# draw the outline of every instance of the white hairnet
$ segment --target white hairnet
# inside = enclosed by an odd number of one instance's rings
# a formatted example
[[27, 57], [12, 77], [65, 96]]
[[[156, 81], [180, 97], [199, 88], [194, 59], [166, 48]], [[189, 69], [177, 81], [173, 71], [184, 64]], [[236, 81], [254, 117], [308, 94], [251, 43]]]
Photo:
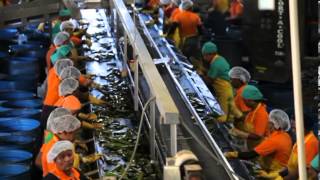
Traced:
[[73, 78], [77, 80], [78, 80], [81, 74], [81, 72], [76, 68], [72, 66], [71, 66], [64, 68], [60, 74], [59, 75], [60, 79], [63, 80], [67, 78]]
[[73, 19], [68, 20], [71, 21], [73, 24], [75, 29], [79, 28], [79, 24], [77, 20]]
[[234, 78], [239, 79], [243, 82], [246, 83], [250, 81], [251, 77], [250, 73], [244, 68], [239, 66], [236, 66], [232, 68], [229, 72], [229, 74], [230, 78]]
[[177, 6], [179, 6], [181, 2], [181, 0], [172, 0], [171, 2]]
[[75, 27], [74, 23], [68, 20], [69, 21], [63, 21], [60, 26], [60, 30], [63, 31], [67, 30], [65, 29], [70, 29], [74, 30], [75, 28]]
[[281, 129], [287, 131], [289, 131], [291, 127], [290, 122], [289, 115], [288, 117], [287, 113], [280, 109], [273, 109], [269, 114], [269, 121], [273, 123], [273, 124], [276, 129]]
[[171, 3], [171, 0], [160, 0], [160, 4], [163, 5], [167, 5]]
[[72, 60], [68, 59], [64, 58], [66, 59], [60, 59], [55, 62], [57, 63], [55, 63], [53, 68], [55, 69], [57, 75], [59, 75], [62, 71], [63, 69], [69, 66], [73, 66], [73, 64]]
[[80, 128], [81, 124], [81, 123], [77, 118], [72, 115], [63, 115], [65, 116], [61, 116], [54, 118], [50, 119], [50, 122], [48, 122], [50, 129], [47, 129], [50, 131], [55, 134], [56, 134], [60, 133], [65, 132], [69, 133], [74, 131]]
[[66, 115], [72, 115], [72, 113], [67, 109], [59, 107], [59, 108], [54, 109], [50, 114], [47, 121], [47, 129], [49, 130], [51, 129], [50, 124], [53, 120], [55, 118], [60, 117]]
[[63, 45], [66, 41], [68, 41], [70, 36], [69, 33], [63, 31], [58, 33], [57, 34], [54, 38], [53, 42], [55, 46], [59, 46]]
[[62, 80], [59, 86], [59, 94], [60, 96], [64, 96], [70, 94], [71, 94], [78, 88], [79, 84], [78, 80], [77, 80], [73, 78], [67, 78], [63, 80]]
[[183, 10], [187, 10], [191, 8], [192, 6], [193, 8], [193, 2], [190, 0], [185, 0], [183, 1], [182, 1], [179, 7], [179, 8]]
[[64, 140], [63, 141], [59, 141], [54, 144], [49, 151], [47, 155], [47, 159], [49, 163], [51, 163], [56, 159], [59, 154], [65, 151], [70, 150], [74, 151], [74, 146], [70, 141]]

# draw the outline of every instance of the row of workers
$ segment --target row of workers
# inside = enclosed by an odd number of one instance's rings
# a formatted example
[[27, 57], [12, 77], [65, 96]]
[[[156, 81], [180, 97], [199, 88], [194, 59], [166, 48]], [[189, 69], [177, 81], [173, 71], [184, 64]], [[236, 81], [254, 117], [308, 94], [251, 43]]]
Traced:
[[232, 0], [229, 6], [229, 0], [212, 0], [212, 7], [207, 10], [209, 11], [205, 13], [206, 15], [201, 18], [199, 14], [194, 11], [194, 4], [192, 0], [151, 0], [147, 3], [147, 7], [152, 7], [153, 9], [162, 8], [164, 12], [164, 34], [167, 38], [172, 39], [176, 46], [181, 49], [182, 53], [189, 58], [191, 57], [198, 58], [202, 55], [197, 53], [200, 48], [199, 43], [202, 35], [213, 34], [217, 36], [222, 36], [226, 35], [227, 22], [241, 17], [243, 10], [243, 3], [239, 0]]
[[[218, 54], [218, 48], [213, 42], [208, 42], [203, 45], [202, 49], [203, 63], [198, 70], [199, 73], [207, 84], [211, 85], [224, 113], [216, 119], [220, 122], [232, 122], [234, 127], [229, 131], [231, 135], [240, 139], [244, 140], [247, 152], [228, 152], [224, 154], [229, 158], [252, 159], [257, 159], [263, 170], [259, 172], [259, 176], [274, 179], [295, 179], [298, 175], [297, 147], [296, 144], [292, 146], [292, 141], [288, 131], [290, 130], [291, 124], [289, 117], [283, 110], [275, 109], [268, 114], [264, 96], [257, 87], [248, 84], [251, 77], [249, 72], [243, 68], [238, 66], [230, 69], [230, 65], [224, 57]], [[304, 118], [305, 132], [306, 163], [309, 167], [311, 162], [318, 153], [319, 142], [313, 131], [314, 121], [307, 113]]]
[[[52, 154], [56, 143], [65, 140], [72, 142], [74, 147], [79, 147], [86, 151], [87, 148], [83, 142], [75, 138], [77, 133], [81, 128], [85, 128], [94, 130], [103, 126], [101, 124], [92, 122], [98, 117], [93, 113], [86, 114], [79, 111], [88, 103], [99, 105], [106, 104], [106, 102], [89, 95], [88, 88], [99, 88], [99, 85], [94, 83], [88, 75], [82, 74], [79, 70], [82, 61], [88, 57], [79, 56], [77, 47], [84, 44], [91, 45], [90, 37], [85, 30], [76, 27], [75, 22], [70, 20], [71, 12], [69, 9], [62, 9], [59, 13], [59, 17], [52, 22], [52, 44], [46, 55], [47, 69], [47, 77], [43, 85], [44, 97], [41, 118], [41, 125], [44, 136], [41, 148], [36, 159], [36, 165], [42, 170], [44, 179], [81, 179], [82, 177], [76, 169], [82, 163], [90, 163], [94, 162], [102, 156], [99, 154], [91, 154], [91, 155], [72, 153], [68, 153], [70, 149], [59, 149], [59, 153]], [[44, 25], [39, 24], [39, 30]], [[72, 161], [73, 166], [69, 166]], [[61, 150], [61, 159], [59, 154]]]

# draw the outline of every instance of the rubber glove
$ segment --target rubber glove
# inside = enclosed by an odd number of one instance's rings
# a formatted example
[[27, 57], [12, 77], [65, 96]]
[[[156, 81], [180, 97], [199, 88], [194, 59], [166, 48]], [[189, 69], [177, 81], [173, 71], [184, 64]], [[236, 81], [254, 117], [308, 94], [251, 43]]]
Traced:
[[97, 153], [93, 153], [95, 154], [91, 154], [87, 156], [81, 157], [82, 162], [88, 164], [92, 163], [98, 160], [102, 157], [103, 157], [103, 154]]
[[258, 170], [254, 172], [258, 175], [255, 176], [258, 177], [268, 179], [278, 180], [282, 179], [278, 172], [271, 172], [269, 173], [264, 170]]
[[85, 44], [87, 44], [90, 48], [92, 45], [92, 44], [91, 40], [87, 39], [85, 40]]
[[80, 158], [79, 154], [75, 153], [74, 154], [74, 160], [73, 167], [79, 169], [80, 163]]
[[95, 129], [99, 129], [103, 128], [103, 124], [101, 123], [89, 123], [85, 121], [82, 121], [82, 127], [85, 128], [95, 130]]
[[247, 139], [249, 135], [249, 133], [242, 131], [236, 128], [233, 128], [229, 130], [229, 134], [233, 136], [245, 139]]
[[78, 116], [79, 118], [87, 120], [92, 120], [90, 121], [95, 120], [97, 119], [97, 115], [94, 113], [84, 114], [86, 113], [79, 113]]
[[89, 102], [95, 105], [101, 105], [106, 104], [106, 101], [101, 100], [96, 98], [96, 97], [89, 95]]
[[98, 89], [102, 89], [103, 86], [94, 82], [92, 82], [90, 86], [93, 88]]
[[236, 151], [233, 151], [229, 152], [225, 152], [224, 155], [226, 158], [237, 158], [238, 156], [238, 152]]

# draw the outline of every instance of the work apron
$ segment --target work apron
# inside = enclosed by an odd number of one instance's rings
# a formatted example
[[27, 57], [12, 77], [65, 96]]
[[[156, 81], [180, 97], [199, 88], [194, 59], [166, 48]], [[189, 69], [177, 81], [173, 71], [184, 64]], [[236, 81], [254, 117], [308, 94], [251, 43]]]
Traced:
[[233, 98], [233, 89], [229, 81], [220, 78], [216, 78], [212, 84], [212, 86], [214, 89], [216, 97], [219, 103], [221, 108], [225, 114], [219, 117], [218, 120], [220, 122], [232, 121], [233, 117], [240, 117], [243, 115], [242, 114], [235, 106]]

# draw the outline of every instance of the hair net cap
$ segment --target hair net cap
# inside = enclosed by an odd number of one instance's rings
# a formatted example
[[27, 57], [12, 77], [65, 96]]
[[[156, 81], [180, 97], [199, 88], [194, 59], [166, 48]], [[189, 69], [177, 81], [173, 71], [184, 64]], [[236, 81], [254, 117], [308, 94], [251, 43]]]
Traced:
[[68, 33], [66, 32], [59, 32], [54, 38], [53, 42], [55, 46], [60, 46], [64, 44], [68, 41], [69, 41], [69, 37], [70, 37]]
[[215, 53], [219, 50], [218, 49], [216, 45], [217, 44], [215, 44], [211, 42], [207, 42], [203, 45], [202, 50], [202, 54], [210, 54]]
[[68, 109], [62, 108], [57, 108], [53, 110], [50, 114], [47, 121], [47, 129], [49, 130], [51, 129], [50, 124], [50, 122], [52, 122], [54, 118], [60, 117], [66, 115], [72, 115], [72, 114]]
[[49, 163], [51, 163], [56, 159], [59, 154], [65, 151], [70, 150], [74, 151], [74, 146], [70, 141], [64, 140], [63, 141], [59, 141], [54, 144], [49, 151], [47, 155], [47, 159]]
[[71, 10], [69, 9], [61, 9], [59, 12], [59, 16], [63, 17], [70, 16], [71, 16]]
[[291, 127], [290, 122], [289, 115], [288, 117], [287, 113], [280, 109], [273, 109], [269, 114], [269, 121], [273, 123], [273, 124], [276, 129], [281, 129], [287, 131], [289, 131]]
[[54, 65], [54, 70], [55, 70], [57, 75], [60, 75], [64, 68], [71, 66], [73, 66], [73, 62], [69, 59], [59, 59], [59, 61], [58, 59]]
[[60, 26], [60, 30], [63, 31], [67, 30], [65, 29], [70, 29], [74, 30], [75, 28], [75, 26], [73, 22], [69, 21], [63, 21]]
[[160, 0], [160, 4], [163, 5], [169, 5], [171, 2], [171, 0]]
[[263, 95], [258, 88], [252, 85], [246, 85], [244, 88], [243, 93], [242, 91], [242, 96], [244, 99], [253, 100], [261, 100], [263, 99]]
[[177, 6], [179, 6], [181, 2], [181, 0], [172, 0], [171, 2]]
[[80, 77], [81, 73], [78, 69], [72, 66], [71, 66], [64, 68], [59, 75], [60, 79], [63, 80], [67, 78], [73, 78], [77, 80]]
[[76, 80], [73, 78], [69, 78], [62, 80], [62, 81], [59, 86], [59, 95], [61, 96], [65, 96], [71, 94], [78, 88], [79, 84], [78, 80]]
[[179, 8], [183, 10], [187, 10], [191, 8], [192, 6], [193, 8], [193, 2], [190, 0], [185, 0], [183, 1], [182, 1], [179, 7]]
[[251, 77], [250, 73], [244, 68], [239, 66], [236, 66], [232, 68], [229, 72], [230, 79], [231, 78], [240, 79], [242, 82], [247, 83], [250, 81]]
[[72, 115], [66, 115], [62, 116], [50, 119], [49, 125], [50, 129], [47, 129], [50, 131], [55, 134], [66, 132], [69, 133], [74, 131], [80, 128], [81, 124], [81, 123], [77, 118]]
[[56, 49], [56, 50], [52, 56], [51, 54], [51, 61], [54, 65], [55, 63], [58, 59], [67, 58], [67, 55], [71, 52], [72, 46], [69, 44], [65, 45], [63, 45]]

